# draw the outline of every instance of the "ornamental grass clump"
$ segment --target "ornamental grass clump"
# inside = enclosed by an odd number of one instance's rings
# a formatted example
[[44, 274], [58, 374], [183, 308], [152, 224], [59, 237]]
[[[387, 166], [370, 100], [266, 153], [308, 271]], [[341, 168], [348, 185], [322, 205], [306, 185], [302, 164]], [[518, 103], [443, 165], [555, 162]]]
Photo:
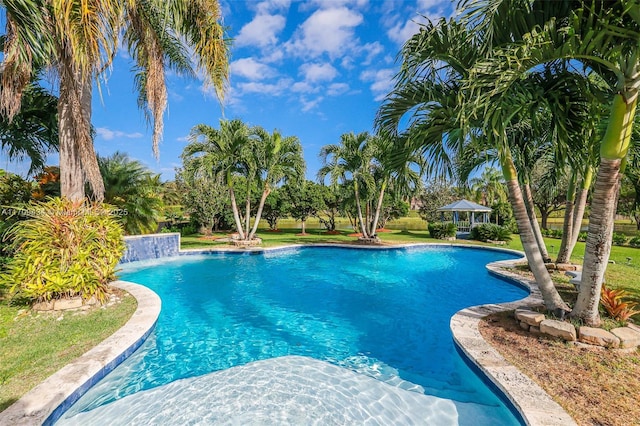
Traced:
[[113, 214], [113, 207], [102, 204], [86, 204], [82, 202], [72, 202], [65, 199], [54, 198], [44, 202], [32, 202], [23, 210], [18, 213], [30, 217], [18, 222], [10, 228], [4, 238], [10, 238], [15, 253], [6, 266], [6, 270], [0, 277], [0, 287], [7, 285], [14, 296], [25, 297], [36, 302], [79, 296], [86, 300], [93, 297], [102, 302], [106, 300], [108, 293], [108, 283], [115, 278], [115, 268], [124, 251], [123, 230]]
[[603, 284], [601, 288], [601, 303], [609, 315], [615, 320], [624, 323], [628, 322], [631, 316], [640, 313], [640, 311], [636, 309], [637, 303], [624, 299], [628, 299], [628, 293], [622, 289], [612, 289], [608, 288]]

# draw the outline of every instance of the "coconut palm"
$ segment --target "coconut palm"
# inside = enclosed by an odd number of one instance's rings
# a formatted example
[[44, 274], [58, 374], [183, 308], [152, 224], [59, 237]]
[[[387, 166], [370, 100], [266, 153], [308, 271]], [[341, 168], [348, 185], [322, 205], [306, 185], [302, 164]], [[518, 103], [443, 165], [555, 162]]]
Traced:
[[370, 137], [368, 132], [362, 132], [358, 134], [352, 132], [341, 135], [340, 144], [334, 144], [326, 145], [321, 148], [320, 156], [323, 161], [323, 165], [318, 172], [318, 177], [322, 182], [328, 174], [331, 181], [331, 186], [335, 188], [339, 183], [346, 184], [352, 187], [360, 231], [364, 238], [369, 238], [369, 230], [363, 216], [362, 205], [363, 195], [369, 196], [375, 184], [370, 167], [373, 153], [372, 145], [368, 143]]
[[[590, 325], [597, 325], [600, 321], [598, 310], [600, 291], [610, 252], [615, 210], [622, 166], [628, 152], [640, 85], [640, 0], [554, 2], [540, 1], [524, 2], [516, 0], [471, 0], [466, 2], [469, 22], [475, 22], [477, 31], [495, 34], [511, 32], [512, 43], [503, 45], [499, 50], [494, 47], [493, 53], [471, 70], [468, 86], [473, 89], [475, 103], [488, 113], [487, 121], [495, 122], [492, 105], [498, 104], [510, 86], [516, 84], [520, 77], [541, 64], [571, 59], [582, 62], [584, 69], [597, 74], [613, 88], [608, 126], [600, 145], [600, 161], [593, 193], [580, 291], [572, 315], [583, 320]], [[540, 25], [521, 31], [522, 24], [537, 20]], [[520, 37], [513, 37], [514, 31]]]
[[480, 176], [476, 176], [469, 181], [471, 191], [475, 195], [475, 199], [486, 206], [490, 206], [497, 202], [502, 202], [506, 200], [507, 196], [504, 187], [504, 183], [501, 172], [493, 167], [488, 167], [483, 170]]
[[216, 129], [204, 124], [197, 125], [192, 129], [189, 137], [190, 141], [183, 151], [182, 156], [185, 172], [195, 176], [199, 175], [213, 177], [221, 176], [227, 188], [229, 193], [236, 228], [240, 239], [245, 240], [249, 233], [245, 231], [240, 215], [236, 199], [235, 180], [236, 176], [244, 176], [247, 181], [247, 193], [250, 194], [250, 178], [256, 176], [253, 146], [249, 127], [240, 120], [220, 120], [220, 128]]
[[275, 130], [271, 134], [262, 128], [258, 127], [252, 130], [256, 140], [254, 153], [259, 157], [257, 162], [260, 175], [259, 179], [262, 187], [262, 192], [254, 224], [247, 237], [248, 241], [254, 239], [266, 199], [275, 187], [281, 182], [300, 180], [304, 175], [305, 166], [301, 144], [296, 136], [283, 137], [279, 131]]
[[153, 147], [156, 154], [162, 131], [163, 115], [166, 105], [165, 69], [169, 68], [180, 74], [194, 76], [197, 68], [220, 94], [223, 90], [227, 75], [227, 44], [221, 24], [219, 4], [216, 0], [124, 1], [113, 0], [100, 1], [2, 0], [6, 13], [7, 31], [3, 54], [2, 93], [0, 97], [0, 113], [11, 122], [19, 110], [24, 89], [38, 67], [46, 67], [55, 74], [59, 86], [58, 117], [60, 141], [61, 194], [73, 200], [84, 199], [85, 180], [89, 183], [95, 198], [101, 201], [104, 197], [104, 188], [93, 146], [91, 131], [91, 109], [92, 85], [110, 65], [118, 47], [120, 34], [135, 63], [135, 84], [140, 93], [138, 103], [153, 123]]

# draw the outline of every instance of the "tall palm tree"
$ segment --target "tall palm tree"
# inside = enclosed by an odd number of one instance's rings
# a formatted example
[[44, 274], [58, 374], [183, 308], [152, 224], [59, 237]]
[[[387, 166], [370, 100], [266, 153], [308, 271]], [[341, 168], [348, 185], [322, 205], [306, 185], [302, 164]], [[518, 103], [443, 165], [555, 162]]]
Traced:
[[484, 121], [479, 115], [461, 114], [461, 106], [465, 105], [467, 94], [463, 87], [468, 77], [468, 72], [485, 53], [480, 39], [463, 24], [455, 21], [442, 19], [436, 24], [428, 23], [404, 45], [401, 53], [403, 62], [395, 87], [379, 111], [376, 124], [387, 132], [399, 132], [400, 122], [408, 122], [405, 134], [409, 144], [429, 158], [431, 169], [454, 175], [456, 163], [454, 159], [482, 139], [488, 142], [479, 144], [492, 151], [499, 160], [506, 183], [525, 252], [531, 269], [541, 290], [547, 308], [553, 311], [569, 309], [555, 288], [547, 270], [533, 232], [518, 179], [518, 174], [507, 132], [514, 118], [528, 107], [528, 87], [524, 85], [520, 93], [511, 92], [510, 104], [505, 101], [495, 109], [510, 113], [501, 129], [490, 129], [491, 122]]
[[355, 133], [351, 132], [341, 135], [340, 144], [331, 144], [321, 147], [320, 157], [324, 162], [317, 175], [322, 182], [328, 174], [331, 178], [331, 186], [335, 187], [340, 183], [352, 186], [360, 230], [364, 238], [369, 238], [369, 232], [367, 224], [364, 219], [362, 208], [362, 197], [366, 191], [369, 195], [374, 182], [370, 167], [372, 159], [372, 146], [368, 142], [370, 137], [368, 132]]
[[165, 69], [170, 68], [177, 73], [193, 76], [197, 67], [221, 95], [226, 82], [228, 66], [227, 58], [228, 46], [220, 20], [220, 9], [217, 0], [133, 0], [124, 2], [117, 0], [97, 1], [53, 0], [1, 0], [6, 12], [7, 31], [4, 51], [0, 113], [11, 121], [19, 111], [22, 94], [35, 69], [42, 66], [47, 67], [55, 74], [59, 83], [58, 117], [60, 141], [61, 194], [73, 200], [84, 199], [85, 181], [88, 181], [95, 198], [101, 201], [104, 197], [104, 188], [94, 150], [91, 132], [91, 107], [92, 85], [109, 66], [119, 45], [119, 35], [123, 34], [123, 40], [136, 64], [135, 84], [140, 93], [138, 103], [153, 123], [153, 147], [156, 154], [162, 131], [163, 116], [167, 100], [165, 80]]
[[510, 43], [493, 50], [493, 54], [470, 71], [469, 86], [474, 88], [475, 101], [486, 109], [495, 104], [522, 75], [543, 63], [570, 59], [582, 62], [584, 69], [597, 74], [613, 88], [608, 126], [600, 145], [600, 162], [594, 187], [580, 290], [572, 315], [583, 320], [590, 325], [598, 325], [600, 321], [598, 310], [600, 291], [610, 254], [617, 194], [623, 166], [629, 147], [640, 85], [640, 0], [550, 2], [539, 0], [528, 2], [513, 0], [470, 0], [466, 2], [471, 22], [475, 19], [477, 30], [491, 33], [518, 32], [524, 23], [538, 20], [538, 27], [529, 27]]
[[220, 128], [216, 129], [204, 124], [197, 125], [191, 130], [190, 141], [183, 151], [182, 156], [185, 172], [194, 175], [200, 174], [205, 176], [214, 177], [221, 176], [228, 189], [236, 228], [240, 239], [245, 240], [249, 233], [245, 231], [237, 205], [235, 187], [235, 177], [242, 176], [247, 179], [247, 193], [250, 193], [249, 178], [256, 175], [252, 165], [254, 154], [253, 146], [249, 126], [237, 119], [232, 120], [220, 120]]
[[255, 235], [260, 219], [266, 199], [275, 187], [282, 181], [299, 181], [304, 175], [305, 165], [302, 151], [302, 147], [297, 137], [293, 136], [283, 137], [279, 131], [275, 130], [271, 134], [262, 128], [257, 127], [252, 131], [258, 141], [253, 145], [259, 158], [258, 165], [262, 190], [262, 194], [260, 199], [254, 224], [246, 239], [252, 240]]
[[480, 176], [476, 176], [469, 181], [472, 193], [475, 195], [476, 201], [481, 201], [485, 206], [490, 206], [497, 202], [502, 202], [506, 200], [507, 196], [504, 187], [504, 183], [501, 172], [493, 167], [488, 167], [483, 170]]

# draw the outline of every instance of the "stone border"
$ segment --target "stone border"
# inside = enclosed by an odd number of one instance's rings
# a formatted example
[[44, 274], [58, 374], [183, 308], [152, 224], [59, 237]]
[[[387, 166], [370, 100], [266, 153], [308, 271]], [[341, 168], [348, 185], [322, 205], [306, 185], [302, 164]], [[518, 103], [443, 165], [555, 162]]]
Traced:
[[127, 292], [137, 299], [137, 309], [127, 323], [112, 335], [87, 352], [58, 371], [38, 385], [5, 410], [0, 413], [0, 424], [16, 426], [21, 425], [51, 425], [92, 386], [133, 353], [146, 339], [154, 329], [161, 309], [161, 300], [156, 293], [141, 285], [123, 281], [117, 281], [110, 284]]
[[489, 273], [505, 280], [524, 287], [530, 291], [530, 295], [518, 301], [499, 304], [490, 304], [466, 308], [456, 313], [450, 321], [450, 326], [453, 336], [454, 342], [461, 352], [472, 362], [474, 366], [493, 383], [518, 411], [527, 425], [553, 425], [564, 426], [576, 424], [566, 411], [547, 394], [542, 388], [505, 359], [484, 339], [479, 330], [478, 325], [481, 319], [491, 314], [512, 310], [521, 307], [530, 307], [542, 305], [543, 301], [537, 284], [532, 280], [527, 280], [512, 272], [507, 271], [501, 268], [515, 265], [518, 260], [494, 262], [486, 266]]

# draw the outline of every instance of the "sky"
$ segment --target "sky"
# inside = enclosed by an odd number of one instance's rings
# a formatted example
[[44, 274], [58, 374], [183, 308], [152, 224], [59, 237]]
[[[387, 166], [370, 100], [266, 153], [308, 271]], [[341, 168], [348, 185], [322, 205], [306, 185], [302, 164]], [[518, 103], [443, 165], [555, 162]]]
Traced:
[[[169, 95], [159, 159], [152, 155], [151, 130], [138, 106], [133, 84], [132, 62], [123, 49], [117, 56], [112, 68], [101, 85], [101, 95], [94, 91], [92, 123], [96, 131], [94, 143], [98, 154], [104, 156], [120, 151], [141, 162], [154, 172], [159, 173], [164, 181], [173, 179], [176, 168], [181, 166], [180, 155], [188, 142], [187, 138], [193, 125], [205, 124], [218, 128], [220, 119], [239, 119], [250, 125], [259, 125], [271, 132], [276, 129], [286, 136], [297, 136], [301, 142], [307, 167], [306, 177], [314, 181], [321, 162], [318, 156], [321, 146], [339, 142], [342, 134], [352, 132], [373, 131], [373, 122], [380, 103], [393, 86], [393, 78], [399, 67], [397, 56], [403, 43], [419, 28], [417, 23], [453, 14], [453, 3], [449, 0], [273, 0], [258, 1], [220, 0], [224, 24], [231, 39], [229, 88], [222, 104], [200, 79], [187, 79], [170, 73], [167, 80]], [[0, 159], [0, 167], [24, 175], [28, 166], [9, 162], [4, 154]], [[58, 164], [57, 155], [50, 155], [49, 164]]]

